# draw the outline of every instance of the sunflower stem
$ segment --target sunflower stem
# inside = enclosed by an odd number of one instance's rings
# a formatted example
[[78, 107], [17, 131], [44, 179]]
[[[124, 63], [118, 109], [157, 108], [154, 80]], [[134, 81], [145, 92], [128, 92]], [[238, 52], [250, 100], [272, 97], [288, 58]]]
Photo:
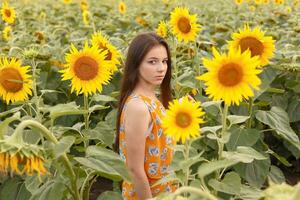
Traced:
[[[186, 162], [187, 161], [189, 157], [189, 151], [190, 143], [188, 139], [185, 144], [184, 154], [184, 158]], [[189, 166], [187, 166], [185, 170], [186, 170], [185, 179], [184, 186], [188, 186], [189, 178]]]
[[[54, 144], [58, 144], [58, 141], [52, 132], [51, 132], [44, 126], [40, 123], [36, 121], [32, 120], [24, 120], [18, 125], [11, 137], [22, 137], [23, 130], [27, 127], [33, 127], [39, 129], [40, 131], [39, 133], [43, 136], [48, 140], [54, 143]], [[77, 187], [77, 176], [76, 176], [71, 164], [71, 163], [66, 154], [65, 152], [61, 157], [64, 164], [69, 174], [69, 177], [71, 182], [73, 193], [71, 193], [74, 199], [75, 200], [81, 200], [80, 197]]]
[[36, 117], [39, 122], [41, 122], [42, 119], [41, 119], [39, 107], [39, 99], [37, 93], [37, 77], [36, 70], [37, 66], [35, 61], [34, 60], [33, 58], [32, 61], [32, 70], [33, 68], [32, 74], [33, 72], [32, 79], [32, 83], [34, 98], [33, 98], [35, 103], [36, 109]]
[[247, 128], [251, 128], [252, 123], [253, 109], [253, 105], [254, 101], [253, 98], [250, 97], [249, 100], [248, 108], [249, 118], [247, 122]]
[[[224, 109], [222, 115], [222, 125], [221, 136], [220, 134], [221, 138], [223, 138], [225, 133], [227, 130], [227, 124], [226, 122], [228, 111], [229, 106], [226, 104], [225, 103]], [[220, 142], [219, 155], [219, 160], [222, 158], [222, 154], [224, 146], [224, 143], [222, 142]]]
[[88, 95], [84, 95], [84, 110], [87, 112], [84, 114], [85, 122], [85, 130], [88, 130], [89, 128], [89, 108]]
[[89, 184], [89, 180], [92, 179], [90, 178], [97, 174], [96, 172], [92, 172], [88, 174], [83, 183], [80, 190], [80, 195], [81, 199], [83, 199], [88, 200], [89, 198], [89, 196], [86, 196], [84, 199], [84, 194], [88, 192], [85, 192], [87, 186], [88, 188]]

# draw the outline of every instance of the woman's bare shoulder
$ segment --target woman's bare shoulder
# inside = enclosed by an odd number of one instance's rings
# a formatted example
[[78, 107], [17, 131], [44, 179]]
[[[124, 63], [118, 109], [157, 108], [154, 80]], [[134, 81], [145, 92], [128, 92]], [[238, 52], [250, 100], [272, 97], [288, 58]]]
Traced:
[[134, 116], [139, 115], [144, 115], [148, 113], [148, 109], [147, 105], [143, 102], [144, 101], [138, 98], [133, 98], [129, 100], [126, 104], [126, 115], [136, 115]]

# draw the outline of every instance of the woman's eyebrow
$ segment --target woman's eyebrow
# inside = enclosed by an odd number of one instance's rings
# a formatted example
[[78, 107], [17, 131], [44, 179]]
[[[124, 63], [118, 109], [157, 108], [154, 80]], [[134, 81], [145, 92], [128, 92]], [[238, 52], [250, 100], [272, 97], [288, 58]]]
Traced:
[[[146, 58], [149, 59], [160, 59], [156, 57], [148, 57], [150, 58]], [[163, 58], [163, 60], [168, 60], [168, 57], [164, 57], [166, 58]]]

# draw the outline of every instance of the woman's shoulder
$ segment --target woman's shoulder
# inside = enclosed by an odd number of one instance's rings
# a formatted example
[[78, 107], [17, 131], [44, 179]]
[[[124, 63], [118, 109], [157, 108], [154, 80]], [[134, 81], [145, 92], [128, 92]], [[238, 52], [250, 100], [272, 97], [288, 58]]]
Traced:
[[132, 115], [144, 115], [148, 113], [149, 111], [147, 106], [143, 100], [139, 98], [134, 98], [130, 96], [129, 96], [126, 102], [126, 113]]

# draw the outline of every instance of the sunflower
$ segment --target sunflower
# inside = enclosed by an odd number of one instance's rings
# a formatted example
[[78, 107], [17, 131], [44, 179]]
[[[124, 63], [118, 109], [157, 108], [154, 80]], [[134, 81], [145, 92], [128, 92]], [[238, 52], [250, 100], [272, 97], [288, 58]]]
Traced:
[[255, 4], [259, 5], [263, 3], [262, 0], [255, 0]]
[[274, 0], [275, 3], [279, 5], [284, 4], [284, 0]]
[[90, 15], [89, 11], [87, 10], [83, 10], [82, 15], [83, 21], [85, 25], [89, 25], [90, 18], [89, 14]]
[[8, 58], [4, 58], [0, 60], [0, 95], [6, 102], [8, 105], [10, 102], [23, 101], [25, 100], [29, 97], [27, 96], [32, 94], [31, 87], [32, 89], [32, 85], [31, 75], [28, 74], [30, 66], [21, 66], [21, 61], [14, 58], [10, 60], [6, 59]]
[[8, 22], [6, 23], [10, 24], [14, 23], [16, 17], [14, 8], [12, 7], [8, 7], [10, 6], [6, 3], [8, 2], [3, 2], [2, 5], [1, 14], [2, 12], [2, 17], [3, 21]]
[[200, 133], [200, 129], [199, 124], [204, 123], [202, 116], [205, 114], [200, 106], [202, 104], [199, 102], [193, 102], [189, 101], [187, 95], [180, 100], [175, 100], [169, 104], [169, 107], [164, 118], [162, 120], [162, 126], [166, 134], [174, 136], [177, 141], [181, 140], [184, 144], [187, 139], [198, 137]]
[[72, 3], [72, 0], [63, 0], [64, 4], [68, 4]]
[[168, 37], [167, 36], [167, 26], [165, 22], [164, 21], [160, 21], [158, 26], [156, 30], [156, 33], [160, 36], [164, 38]]
[[267, 65], [269, 63], [269, 59], [273, 56], [273, 53], [275, 49], [274, 40], [269, 36], [270, 37], [265, 36], [265, 33], [261, 31], [259, 27], [257, 27], [252, 30], [248, 27], [250, 26], [246, 24], [245, 26], [244, 24], [244, 30], [239, 29], [239, 33], [233, 33], [232, 36], [233, 41], [229, 41], [229, 47], [232, 48], [236, 49], [241, 48], [242, 53], [248, 49], [251, 51], [251, 56], [259, 56], [261, 66]]
[[88, 5], [87, 0], [81, 0], [80, 5], [81, 10], [83, 11], [88, 10]]
[[34, 33], [34, 35], [39, 42], [41, 42], [45, 40], [45, 36], [43, 32], [37, 31]]
[[118, 8], [119, 12], [119, 13], [124, 14], [125, 14], [126, 10], [126, 3], [125, 5], [124, 1], [121, 1], [119, 4]]
[[263, 0], [264, 5], [265, 4], [269, 4], [269, 0]]
[[43, 167], [44, 160], [42, 156], [42, 152], [40, 148], [36, 145], [30, 144], [25, 143], [22, 138], [22, 134], [17, 134], [15, 133], [4, 140], [0, 140], [0, 173], [7, 174], [8, 171], [21, 175], [23, 174], [32, 175], [35, 171], [39, 175], [44, 174], [48, 171]]
[[243, 0], [235, 0], [235, 4], [238, 5], [242, 4], [243, 2]]
[[60, 71], [62, 73], [62, 80], [67, 80], [71, 79], [71, 93], [75, 90], [77, 95], [82, 93], [85, 95], [96, 93], [96, 91], [102, 92], [102, 84], [108, 84], [112, 74], [110, 71], [109, 62], [105, 60], [107, 55], [107, 51], [100, 51], [97, 46], [89, 47], [86, 42], [83, 50], [79, 51], [76, 48], [72, 43], [70, 53], [66, 54], [65, 58], [67, 63], [66, 64], [66, 68]]
[[98, 33], [93, 34], [91, 39], [92, 45], [97, 46], [99, 50], [103, 51], [107, 50], [108, 52], [105, 58], [105, 60], [110, 62], [110, 64], [111, 72], [115, 72], [118, 69], [116, 65], [120, 64], [119, 60], [121, 56], [121, 55], [115, 46], [111, 44], [108, 38], [104, 36], [101, 32], [96, 32]]
[[259, 58], [256, 56], [251, 58], [251, 53], [249, 50], [242, 52], [239, 48], [238, 50], [230, 49], [228, 54], [221, 54], [213, 47], [213, 55], [215, 57], [211, 60], [204, 58], [203, 61], [203, 65], [209, 70], [205, 74], [198, 76], [197, 79], [205, 81], [206, 88], [206, 92], [211, 99], [216, 100], [224, 100], [227, 105], [235, 104], [239, 105], [243, 98], [248, 99], [248, 97], [254, 96], [252, 89], [259, 89], [258, 86], [260, 85], [261, 81], [257, 75], [262, 71], [256, 67], [259, 65]]
[[12, 30], [11, 26], [6, 26], [3, 31], [3, 36], [4, 40], [8, 41], [9, 39], [10, 41]]
[[195, 41], [197, 34], [200, 30], [199, 24], [197, 24], [197, 15], [191, 15], [189, 14], [189, 10], [186, 8], [181, 7], [177, 7], [171, 13], [171, 17], [170, 22], [172, 29], [173, 34], [177, 36], [178, 40], [180, 41], [184, 40], [184, 42]]

